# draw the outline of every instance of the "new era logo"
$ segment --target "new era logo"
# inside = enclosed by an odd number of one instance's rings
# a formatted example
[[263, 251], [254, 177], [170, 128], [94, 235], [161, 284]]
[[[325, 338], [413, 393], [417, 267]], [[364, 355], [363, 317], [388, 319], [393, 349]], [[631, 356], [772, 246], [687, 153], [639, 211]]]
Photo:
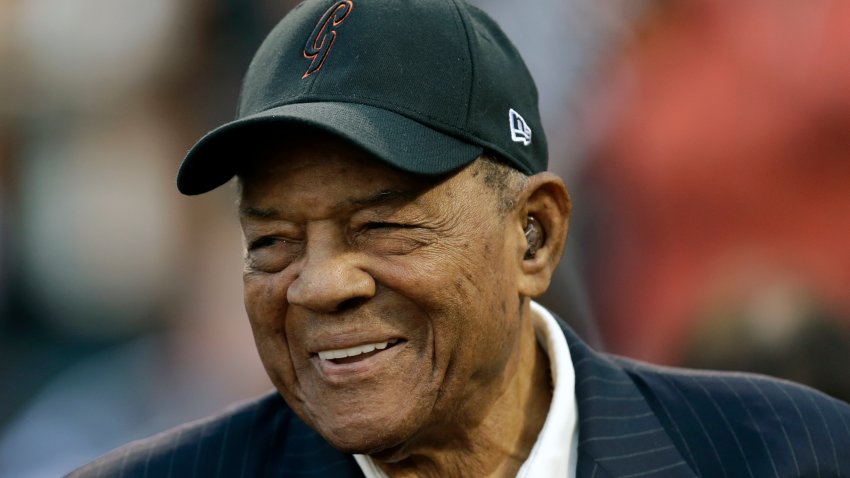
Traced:
[[525, 147], [531, 144], [532, 131], [521, 115], [511, 108], [509, 111], [509, 118], [512, 140], [515, 142], [521, 142]]

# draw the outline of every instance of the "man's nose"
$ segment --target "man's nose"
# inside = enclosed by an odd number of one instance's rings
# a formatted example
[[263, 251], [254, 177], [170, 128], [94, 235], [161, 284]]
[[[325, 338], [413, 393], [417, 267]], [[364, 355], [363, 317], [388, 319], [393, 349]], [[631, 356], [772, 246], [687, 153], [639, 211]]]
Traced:
[[287, 291], [287, 299], [290, 305], [301, 306], [317, 312], [335, 312], [354, 306], [374, 296], [376, 289], [374, 278], [362, 268], [361, 257], [354, 251], [339, 251], [309, 246], [303, 265], [296, 278], [290, 285]]

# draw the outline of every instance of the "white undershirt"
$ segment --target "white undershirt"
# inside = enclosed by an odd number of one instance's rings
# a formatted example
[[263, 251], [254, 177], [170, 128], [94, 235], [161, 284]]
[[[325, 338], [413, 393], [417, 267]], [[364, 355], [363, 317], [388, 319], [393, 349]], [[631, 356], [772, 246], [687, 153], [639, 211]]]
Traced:
[[[570, 354], [566, 339], [557, 322], [548, 310], [532, 301], [531, 306], [533, 323], [538, 342], [548, 355], [553, 386], [552, 403], [543, 426], [528, 457], [521, 467], [516, 476], [520, 478], [533, 478], [561, 477], [576, 478], [578, 435], [577, 417], [578, 411], [575, 396], [575, 377]], [[368, 456], [354, 454], [354, 457], [366, 478], [389, 478]]]

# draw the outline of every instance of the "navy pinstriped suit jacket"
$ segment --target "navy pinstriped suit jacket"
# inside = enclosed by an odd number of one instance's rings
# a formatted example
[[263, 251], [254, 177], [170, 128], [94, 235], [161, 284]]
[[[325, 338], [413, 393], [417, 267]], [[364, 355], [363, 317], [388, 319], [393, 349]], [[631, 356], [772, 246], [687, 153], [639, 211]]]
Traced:
[[[850, 477], [850, 406], [811, 389], [786, 382], [745, 374], [707, 373], [653, 366], [598, 353], [589, 348], [561, 321], [574, 363], [579, 414], [579, 446], [578, 477], [751, 477]], [[237, 406], [218, 416], [186, 425], [118, 449], [70, 474], [74, 477], [174, 477], [362, 477], [353, 458], [337, 451], [293, 414], [276, 392], [255, 401]]]

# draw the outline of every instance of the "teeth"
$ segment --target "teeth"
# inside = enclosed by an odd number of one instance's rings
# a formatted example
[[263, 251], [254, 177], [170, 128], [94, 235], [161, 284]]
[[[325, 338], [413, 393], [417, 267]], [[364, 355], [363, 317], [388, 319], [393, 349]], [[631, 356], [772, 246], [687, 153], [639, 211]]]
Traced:
[[391, 344], [397, 342], [397, 340], [390, 340], [392, 341], [367, 344], [344, 349], [339, 349], [323, 351], [318, 352], [319, 358], [323, 360], [329, 360], [350, 357], [371, 352], [375, 350], [382, 350], [387, 348]]

